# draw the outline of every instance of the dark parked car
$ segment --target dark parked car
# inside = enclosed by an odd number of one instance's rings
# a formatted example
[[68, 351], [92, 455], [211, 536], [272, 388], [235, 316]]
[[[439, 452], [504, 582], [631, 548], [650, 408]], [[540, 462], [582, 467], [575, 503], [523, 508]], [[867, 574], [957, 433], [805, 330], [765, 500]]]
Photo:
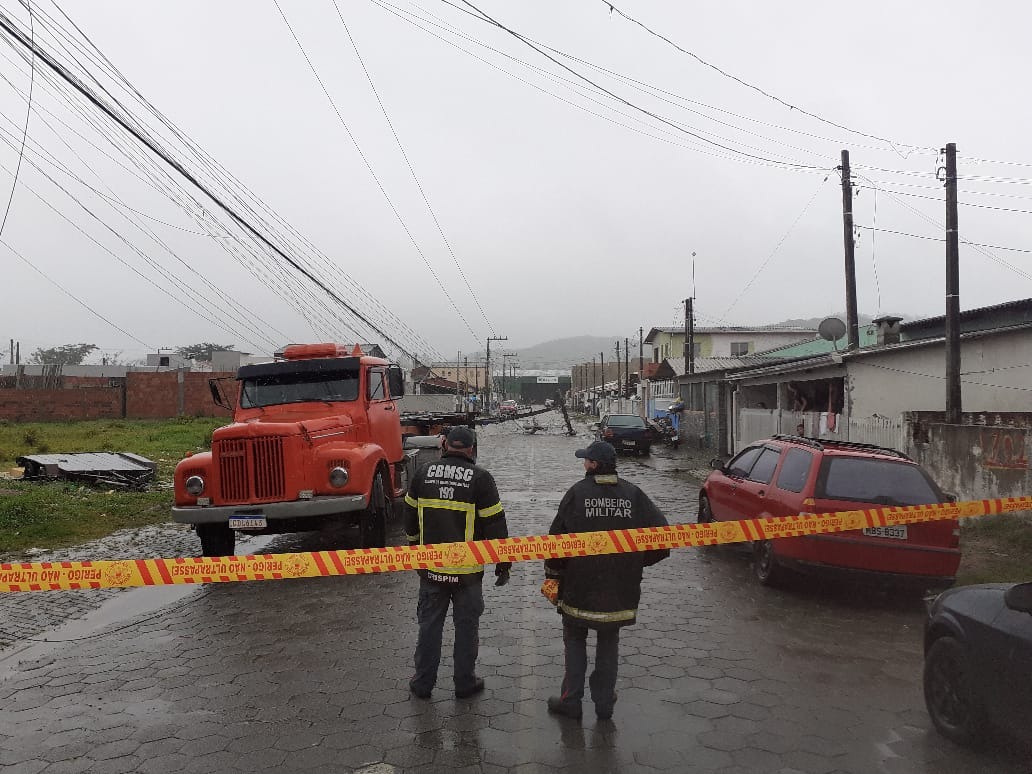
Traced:
[[613, 445], [618, 452], [635, 452], [641, 455], [648, 455], [657, 436], [654, 430], [647, 424], [643, 418], [635, 414], [609, 414], [604, 416], [597, 426], [596, 432], [598, 439], [603, 440]]
[[962, 744], [977, 746], [988, 740], [993, 730], [1001, 730], [1032, 746], [1032, 582], [1018, 584], [991, 584], [963, 587], [947, 590], [929, 602], [924, 639], [925, 661], [923, 680], [926, 705], [934, 725], [945, 737]]
[[[880, 506], [903, 506], [948, 502], [954, 498], [944, 493], [921, 467], [900, 452], [872, 445], [779, 435], [750, 445], [727, 463], [716, 460], [700, 491], [698, 515], [699, 522], [778, 517], [862, 509]], [[776, 586], [790, 570], [818, 571], [860, 577], [865, 575], [929, 587], [951, 586], [960, 560], [959, 525], [955, 519], [760, 541], [754, 543], [754, 570], [760, 583]]]

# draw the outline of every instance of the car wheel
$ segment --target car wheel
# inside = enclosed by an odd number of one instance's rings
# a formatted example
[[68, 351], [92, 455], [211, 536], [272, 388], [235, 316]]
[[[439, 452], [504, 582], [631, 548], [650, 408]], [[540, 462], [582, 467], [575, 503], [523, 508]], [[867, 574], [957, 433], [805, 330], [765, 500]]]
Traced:
[[362, 516], [360, 525], [362, 548], [385, 547], [386, 541], [387, 523], [390, 517], [392, 508], [392, 502], [387, 496], [383, 473], [379, 470], [374, 476], [369, 503]]
[[779, 562], [775, 553], [772, 541], [765, 540], [756, 542], [754, 549], [753, 568], [758, 581], [764, 586], [775, 587], [781, 585], [786, 579], [787, 571]]
[[697, 516], [697, 523], [712, 523], [714, 519], [709, 499], [705, 494], [701, 494], [699, 500], [699, 504]]
[[955, 637], [943, 636], [933, 642], [926, 655], [923, 676], [924, 693], [926, 706], [934, 725], [942, 735], [955, 742], [969, 746], [976, 746], [984, 740], [986, 727], [985, 714], [975, 688], [965, 647]]
[[209, 557], [232, 556], [235, 551], [235, 532], [225, 524], [198, 524], [196, 530], [201, 542], [202, 556]]

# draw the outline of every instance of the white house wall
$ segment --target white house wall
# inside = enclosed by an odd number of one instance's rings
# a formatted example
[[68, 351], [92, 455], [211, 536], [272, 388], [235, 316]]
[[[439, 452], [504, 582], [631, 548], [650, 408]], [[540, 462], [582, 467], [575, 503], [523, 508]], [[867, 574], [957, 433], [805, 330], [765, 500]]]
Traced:
[[[875, 414], [893, 417], [906, 411], [945, 410], [945, 347], [941, 344], [931, 346], [911, 348], [848, 360], [847, 398], [852, 416], [863, 417]], [[1032, 331], [1024, 330], [961, 341], [961, 377], [962, 407], [965, 412], [989, 412], [1030, 411], [1032, 403]]]

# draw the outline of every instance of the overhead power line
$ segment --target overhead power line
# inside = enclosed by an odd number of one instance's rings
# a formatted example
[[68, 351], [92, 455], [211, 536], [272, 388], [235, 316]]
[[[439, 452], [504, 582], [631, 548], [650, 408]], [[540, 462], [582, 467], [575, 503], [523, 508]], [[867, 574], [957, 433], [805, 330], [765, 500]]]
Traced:
[[702, 58], [694, 52], [684, 48], [669, 38], [654, 30], [635, 18], [627, 14], [607, 0], [601, 1], [609, 10], [641, 28], [651, 35], [667, 43], [682, 53], [687, 55], [706, 67], [731, 80], [791, 110], [802, 114], [828, 125], [851, 133], [884, 143], [900, 155], [906, 157], [897, 150], [904, 147], [912, 152], [916, 150], [927, 150], [927, 147], [898, 142], [885, 137], [862, 131], [831, 120], [793, 104], [725, 70]]
[[479, 337], [464, 316], [415, 238], [412, 232], [390, 197], [337, 106], [319, 73], [282, 9], [278, 0], [273, 0], [286, 26], [348, 136], [384, 198], [407, 236], [456, 313], [475, 341], [479, 341]]
[[[35, 65], [35, 54], [33, 53], [30, 60], [30, 81], [25, 119], [20, 150], [9, 197], [0, 226], [0, 235], [2, 233], [12, 206], [15, 190], [16, 190], [24, 153], [33, 102], [33, 94], [36, 70]], [[30, 30], [30, 41], [34, 42], [35, 37], [33, 13], [31, 3], [27, 1], [27, 8], [29, 16]]]
[[[490, 16], [468, 0], [460, 1], [473, 10], [485, 21], [512, 36], [539, 54], [600, 92], [628, 107], [695, 139], [728, 152], [740, 155], [744, 157], [788, 168], [816, 170], [820, 166], [780, 160], [747, 152], [707, 137], [703, 133], [687, 128], [652, 111], [638, 105], [608, 89], [557, 59], [528, 38]], [[443, 0], [449, 5], [455, 5], [447, 0]]]
[[144, 145], [156, 156], [199, 190], [222, 210], [241, 228], [291, 266], [351, 314], [360, 320], [392, 346], [411, 357], [417, 357], [389, 334], [263, 234], [149, 136], [109, 105], [66, 68], [40, 47], [12, 22], [6, 14], [0, 11], [0, 27], [11, 39], [32, 52], [35, 57], [68, 83], [100, 111]]
[[470, 295], [473, 299], [488, 328], [493, 335], [495, 331], [477, 295], [471, 286], [450, 242], [445, 233], [436, 213], [430, 203], [423, 186], [420, 181], [375, 85], [368, 69], [341, 11], [337, 0], [333, 0], [335, 10], [354, 51], [368, 83], [394, 138], [414, 182], [417, 187], [441, 237]]

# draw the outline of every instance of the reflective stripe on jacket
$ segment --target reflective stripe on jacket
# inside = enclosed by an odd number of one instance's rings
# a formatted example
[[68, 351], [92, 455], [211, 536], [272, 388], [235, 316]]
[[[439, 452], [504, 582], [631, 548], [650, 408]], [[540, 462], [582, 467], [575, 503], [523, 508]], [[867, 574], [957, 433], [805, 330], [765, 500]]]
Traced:
[[[414, 475], [405, 499], [405, 530], [409, 544], [436, 544], [508, 537], [504, 510], [492, 475], [464, 455], [446, 452], [439, 460], [422, 465]], [[484, 570], [482, 565], [463, 567], [440, 567], [428, 572], [430, 576], [444, 576], [457, 582], [479, 580]], [[418, 570], [426, 578], [428, 570]]]

